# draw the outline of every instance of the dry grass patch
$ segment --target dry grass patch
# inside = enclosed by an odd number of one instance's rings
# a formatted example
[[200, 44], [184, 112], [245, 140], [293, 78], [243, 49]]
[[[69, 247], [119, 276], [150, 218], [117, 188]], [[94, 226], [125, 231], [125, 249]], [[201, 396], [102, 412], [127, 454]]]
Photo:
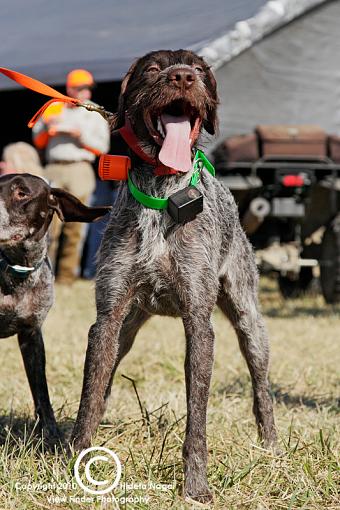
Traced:
[[[262, 450], [257, 442], [255, 424], [251, 409], [251, 387], [248, 372], [239, 351], [234, 332], [223, 316], [217, 310], [214, 316], [216, 339], [216, 352], [208, 414], [209, 482], [215, 493], [214, 508], [267, 510], [292, 509], [339, 509], [339, 367], [340, 307], [327, 307], [319, 295], [287, 302], [281, 299], [272, 280], [264, 279], [261, 288], [261, 301], [271, 341], [271, 378], [281, 455]], [[123, 464], [123, 480], [128, 486], [115, 491], [115, 497], [148, 498], [148, 501], [120, 504], [119, 508], [150, 509], [187, 509], [180, 495], [182, 480], [181, 451], [185, 428], [184, 337], [181, 320], [155, 317], [141, 330], [132, 351], [120, 365], [114, 384], [108, 411], [93, 444], [107, 446], [117, 453]], [[1, 340], [0, 399], [0, 509], [66, 509], [118, 508], [115, 504], [72, 502], [70, 496], [84, 496], [81, 488], [37, 490], [31, 486], [30, 490], [16, 490], [20, 486], [28, 483], [47, 484], [73, 481], [73, 460], [69, 461], [63, 452], [52, 454], [44, 451], [32, 433], [32, 402], [15, 338]], [[93, 284], [78, 282], [72, 289], [58, 287], [56, 303], [44, 327], [49, 387], [58, 421], [66, 435], [70, 432], [77, 410], [80, 394], [88, 327], [94, 319]], [[112, 467], [102, 464], [93, 466], [93, 474], [97, 479], [113, 477]], [[138, 392], [139, 402], [132, 382], [121, 375], [133, 379]], [[152, 483], [168, 484], [161, 490]], [[50, 499], [56, 496], [61, 498], [59, 503]]]

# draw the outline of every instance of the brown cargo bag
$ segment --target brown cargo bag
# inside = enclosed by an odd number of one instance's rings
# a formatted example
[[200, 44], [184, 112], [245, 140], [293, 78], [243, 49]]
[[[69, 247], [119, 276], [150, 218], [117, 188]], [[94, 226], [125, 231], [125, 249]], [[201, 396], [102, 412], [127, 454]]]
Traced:
[[253, 133], [251, 134], [247, 134], [232, 136], [227, 138], [220, 144], [216, 148], [213, 152], [213, 155], [215, 159], [215, 165], [219, 166], [220, 168], [230, 163], [255, 161], [259, 158], [258, 143], [257, 136]]
[[260, 125], [255, 128], [259, 138], [262, 156], [290, 156], [325, 157], [327, 154], [327, 136], [323, 129], [314, 125]]
[[340, 136], [334, 135], [329, 135], [328, 140], [329, 157], [336, 163], [340, 163]]

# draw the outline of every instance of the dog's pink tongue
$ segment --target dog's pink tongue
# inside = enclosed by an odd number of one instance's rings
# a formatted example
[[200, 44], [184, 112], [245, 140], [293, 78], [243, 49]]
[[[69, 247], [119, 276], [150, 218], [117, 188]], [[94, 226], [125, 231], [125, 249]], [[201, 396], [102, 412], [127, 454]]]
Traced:
[[191, 127], [189, 117], [184, 115], [179, 117], [163, 114], [161, 118], [166, 134], [158, 158], [164, 165], [181, 172], [188, 172], [191, 167], [191, 146], [190, 139]]

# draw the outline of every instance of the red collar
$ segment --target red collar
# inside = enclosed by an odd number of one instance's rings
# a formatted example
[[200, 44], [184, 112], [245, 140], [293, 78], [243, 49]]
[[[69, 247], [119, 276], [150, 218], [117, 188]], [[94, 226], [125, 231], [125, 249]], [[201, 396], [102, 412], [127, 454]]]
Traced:
[[152, 158], [145, 153], [139, 145], [139, 141], [132, 128], [130, 120], [126, 117], [125, 125], [118, 130], [123, 139], [134, 153], [143, 160], [155, 167], [154, 172], [156, 176], [171, 175], [179, 173], [175, 170], [162, 164], [156, 159]]

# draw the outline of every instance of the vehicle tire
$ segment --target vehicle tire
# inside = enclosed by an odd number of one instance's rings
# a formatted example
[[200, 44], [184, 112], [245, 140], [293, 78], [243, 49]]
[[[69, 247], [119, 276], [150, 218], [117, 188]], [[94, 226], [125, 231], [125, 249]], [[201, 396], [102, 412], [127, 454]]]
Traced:
[[280, 291], [282, 295], [285, 299], [292, 299], [297, 298], [303, 295], [307, 291], [309, 286], [314, 278], [312, 268], [307, 266], [308, 267], [301, 267], [300, 272], [298, 278], [293, 280], [287, 276], [279, 275], [278, 282]]
[[323, 236], [321, 247], [320, 272], [320, 280], [322, 293], [326, 302], [331, 304], [340, 302], [340, 213], [328, 224]]

